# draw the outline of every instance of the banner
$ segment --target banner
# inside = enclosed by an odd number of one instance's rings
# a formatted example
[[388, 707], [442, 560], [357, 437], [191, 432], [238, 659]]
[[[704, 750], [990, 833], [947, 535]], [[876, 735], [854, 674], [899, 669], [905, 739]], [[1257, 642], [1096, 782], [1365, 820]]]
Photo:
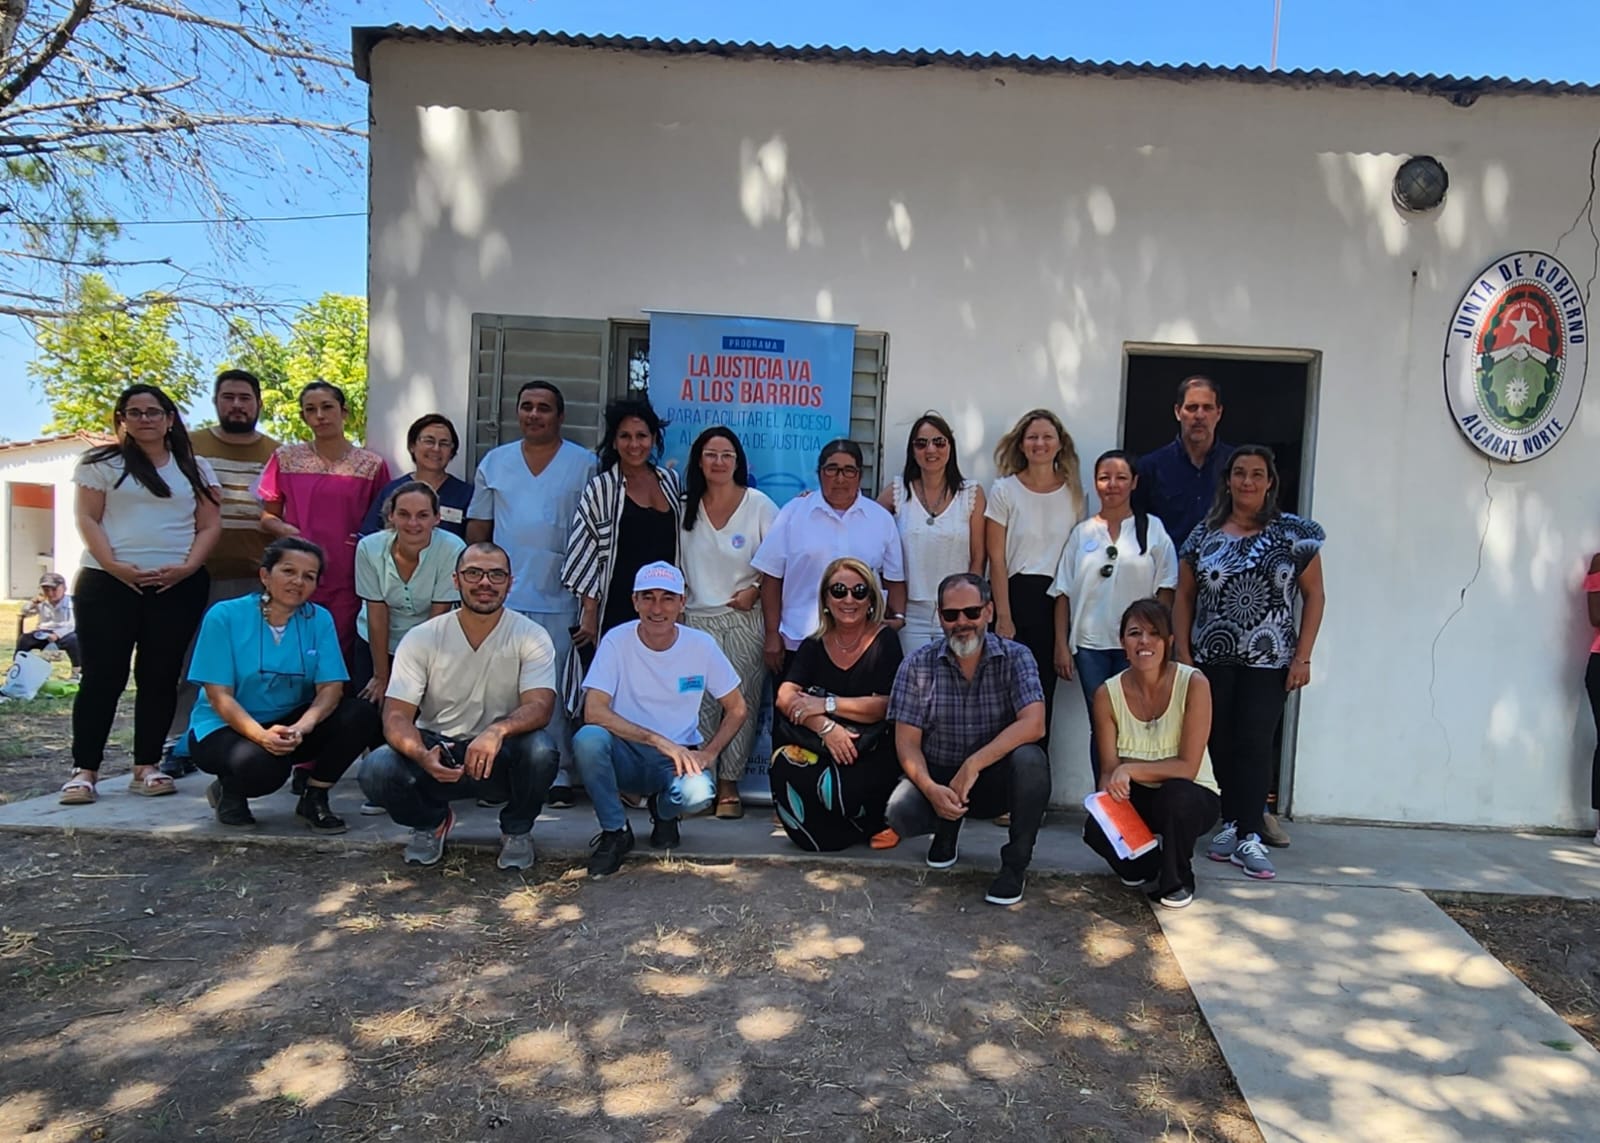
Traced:
[[849, 435], [855, 327], [830, 323], [655, 312], [650, 315], [650, 401], [666, 422], [666, 460], [684, 474], [692, 441], [709, 426], [726, 425], [738, 436], [747, 454], [751, 486], [758, 487], [780, 505], [801, 491], [817, 488], [816, 466], [819, 451], [828, 441]]

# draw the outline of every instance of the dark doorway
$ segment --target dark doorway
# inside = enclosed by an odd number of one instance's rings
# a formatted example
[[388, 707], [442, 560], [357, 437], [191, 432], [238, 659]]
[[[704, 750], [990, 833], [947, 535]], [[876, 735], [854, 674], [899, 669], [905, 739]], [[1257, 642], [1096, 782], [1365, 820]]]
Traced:
[[1274, 450], [1281, 479], [1280, 504], [1285, 511], [1300, 512], [1306, 457], [1303, 445], [1307, 426], [1308, 391], [1313, 355], [1299, 352], [1294, 359], [1228, 356], [1194, 352], [1180, 354], [1129, 349], [1127, 360], [1122, 446], [1139, 456], [1173, 440], [1177, 428], [1172, 411], [1178, 382], [1197, 373], [1211, 377], [1221, 386], [1223, 411], [1217, 438], [1231, 445], [1265, 444]]

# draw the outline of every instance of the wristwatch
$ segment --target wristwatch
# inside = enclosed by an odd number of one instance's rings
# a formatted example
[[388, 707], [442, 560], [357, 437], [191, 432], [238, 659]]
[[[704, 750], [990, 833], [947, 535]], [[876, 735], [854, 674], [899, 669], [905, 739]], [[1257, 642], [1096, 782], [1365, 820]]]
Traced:
[[824, 710], [826, 714], [831, 715], [835, 713], [837, 706], [837, 701], [836, 696], [830, 693], [824, 698]]

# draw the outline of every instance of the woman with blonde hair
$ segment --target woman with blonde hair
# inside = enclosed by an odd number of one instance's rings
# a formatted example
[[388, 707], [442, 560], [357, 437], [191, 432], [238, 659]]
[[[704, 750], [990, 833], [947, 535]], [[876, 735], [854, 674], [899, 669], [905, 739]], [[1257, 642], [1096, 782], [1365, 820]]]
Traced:
[[878, 848], [894, 844], [896, 838], [885, 830], [885, 808], [900, 776], [891, 726], [886, 720], [889, 696], [903, 655], [897, 632], [884, 622], [884, 604], [879, 582], [867, 563], [850, 556], [832, 560], [820, 580], [818, 630], [799, 645], [776, 695], [770, 782], [778, 818], [794, 844], [807, 851], [834, 851], [869, 840]]
[[1056, 679], [1054, 664], [1054, 603], [1049, 593], [1068, 537], [1086, 512], [1078, 457], [1073, 440], [1060, 419], [1048, 409], [1034, 409], [1024, 414], [998, 442], [994, 456], [999, 477], [991, 487], [986, 512], [986, 546], [995, 606], [995, 633], [1023, 644], [1033, 655], [1045, 696], [1046, 729], [1044, 741], [1048, 747]]

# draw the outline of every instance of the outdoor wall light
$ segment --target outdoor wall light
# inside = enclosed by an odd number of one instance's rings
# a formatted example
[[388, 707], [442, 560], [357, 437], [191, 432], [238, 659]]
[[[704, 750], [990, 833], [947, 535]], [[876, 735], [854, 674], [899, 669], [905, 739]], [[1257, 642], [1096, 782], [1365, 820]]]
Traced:
[[1438, 207], [1445, 198], [1449, 183], [1448, 173], [1440, 162], [1432, 156], [1421, 155], [1411, 157], [1401, 164], [1395, 175], [1392, 193], [1394, 202], [1400, 210], [1410, 213], [1422, 213]]

